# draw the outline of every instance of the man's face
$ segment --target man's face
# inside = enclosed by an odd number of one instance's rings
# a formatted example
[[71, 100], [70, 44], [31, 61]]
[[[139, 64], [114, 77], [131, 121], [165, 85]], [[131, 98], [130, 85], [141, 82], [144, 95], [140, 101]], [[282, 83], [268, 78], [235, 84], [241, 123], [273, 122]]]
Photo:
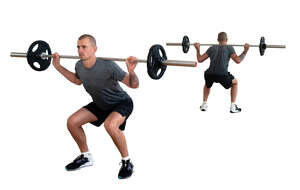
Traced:
[[97, 47], [92, 45], [89, 40], [88, 38], [83, 38], [85, 39], [78, 40], [77, 43], [78, 54], [81, 60], [84, 61], [89, 59], [94, 56], [95, 56], [95, 53], [97, 49]]

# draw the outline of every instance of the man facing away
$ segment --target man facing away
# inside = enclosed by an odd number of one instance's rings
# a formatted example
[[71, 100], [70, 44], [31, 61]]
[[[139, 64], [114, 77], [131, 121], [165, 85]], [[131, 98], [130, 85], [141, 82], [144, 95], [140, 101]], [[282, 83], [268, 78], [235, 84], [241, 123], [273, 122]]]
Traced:
[[238, 88], [238, 82], [236, 78], [228, 71], [228, 65], [230, 58], [238, 64], [242, 62], [246, 55], [250, 45], [246, 43], [244, 46], [244, 51], [238, 57], [233, 47], [226, 44], [228, 39], [226, 32], [220, 32], [218, 35], [218, 39], [219, 45], [214, 46], [210, 47], [202, 56], [200, 53], [200, 44], [195, 42], [194, 47], [196, 48], [197, 58], [198, 62], [203, 62], [209, 57], [211, 61], [208, 69], [204, 72], [205, 84], [203, 90], [203, 102], [200, 107], [201, 111], [206, 111], [208, 107], [207, 102], [208, 97], [213, 83], [219, 83], [226, 89], [231, 88], [231, 100], [230, 113], [236, 113], [241, 112], [241, 108], [236, 105], [236, 100]]

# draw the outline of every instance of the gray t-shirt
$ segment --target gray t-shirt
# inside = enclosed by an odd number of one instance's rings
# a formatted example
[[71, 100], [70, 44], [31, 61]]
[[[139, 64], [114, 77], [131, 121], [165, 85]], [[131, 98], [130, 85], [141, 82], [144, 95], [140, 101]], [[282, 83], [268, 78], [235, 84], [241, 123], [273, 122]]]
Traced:
[[211, 62], [209, 67], [206, 71], [206, 73], [210, 74], [219, 75], [227, 75], [228, 73], [228, 65], [230, 58], [231, 55], [236, 53], [235, 52], [234, 47], [225, 45], [223, 46], [211, 46], [206, 52], [206, 53], [210, 58]]
[[121, 88], [118, 82], [123, 80], [126, 74], [115, 62], [111, 61], [106, 61], [98, 58], [92, 68], [85, 68], [81, 60], [77, 62], [75, 67], [76, 75], [83, 83], [85, 89], [91, 96], [93, 100], [100, 109], [106, 110], [111, 109], [116, 105], [121, 102], [131, 97]]

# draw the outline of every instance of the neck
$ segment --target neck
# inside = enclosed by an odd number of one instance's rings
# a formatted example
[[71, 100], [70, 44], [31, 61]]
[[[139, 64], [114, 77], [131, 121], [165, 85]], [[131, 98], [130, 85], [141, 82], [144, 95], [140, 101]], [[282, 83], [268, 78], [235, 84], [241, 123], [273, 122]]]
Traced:
[[84, 60], [82, 61], [83, 65], [87, 68], [89, 68], [93, 67], [96, 61], [96, 56], [91, 57], [90, 59]]
[[227, 45], [227, 42], [223, 41], [218, 43], [220, 44], [218, 45]]

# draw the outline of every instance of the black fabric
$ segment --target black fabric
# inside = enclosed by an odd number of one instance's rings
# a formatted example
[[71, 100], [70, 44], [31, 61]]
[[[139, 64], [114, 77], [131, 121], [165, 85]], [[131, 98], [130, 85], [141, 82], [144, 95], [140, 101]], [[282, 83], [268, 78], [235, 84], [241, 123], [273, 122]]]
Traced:
[[97, 121], [96, 121], [90, 123], [92, 124], [99, 127], [105, 120], [109, 115], [109, 114], [113, 112], [117, 112], [126, 117], [125, 121], [119, 127], [120, 130], [125, 130], [126, 122], [133, 110], [133, 103], [131, 98], [130, 98], [123, 101], [119, 104], [114, 107], [113, 109], [109, 110], [103, 110], [98, 107], [94, 102], [92, 102], [85, 106], [83, 107], [85, 108], [95, 115], [98, 119]]
[[229, 71], [227, 75], [220, 75], [210, 74], [206, 72], [204, 73], [205, 83], [207, 88], [211, 88], [214, 82], [219, 83], [226, 89], [228, 89], [232, 87], [232, 81], [234, 78], [234, 77]]

